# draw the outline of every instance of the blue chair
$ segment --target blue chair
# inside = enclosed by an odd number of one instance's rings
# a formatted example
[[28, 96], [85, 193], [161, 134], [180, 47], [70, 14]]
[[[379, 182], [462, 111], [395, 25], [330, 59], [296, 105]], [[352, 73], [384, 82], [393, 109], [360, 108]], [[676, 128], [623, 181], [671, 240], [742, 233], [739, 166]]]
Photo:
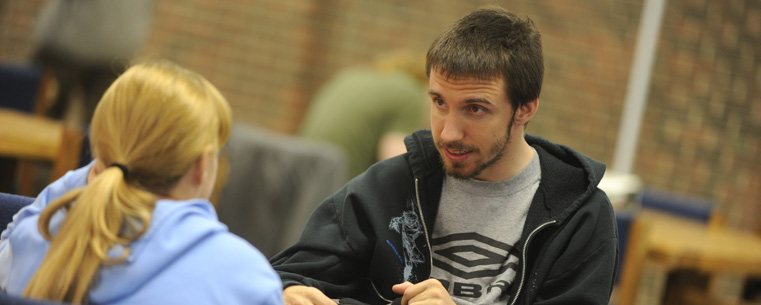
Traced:
[[[5, 109], [10, 109], [30, 114], [35, 113], [41, 115], [45, 106], [44, 102], [45, 91], [47, 87], [44, 75], [43, 67], [33, 64], [14, 63], [5, 61], [0, 61], [0, 108]], [[18, 178], [11, 178], [18, 172], [23, 170], [19, 168], [19, 161], [11, 156], [1, 156], [0, 162], [0, 190], [7, 191], [18, 192], [14, 182]], [[28, 172], [30, 167], [27, 165], [21, 165], [22, 169]], [[20, 162], [22, 164], [29, 162]]]
[[9, 295], [2, 292], [0, 292], [0, 304], [15, 305], [61, 305], [66, 303], [53, 302], [51, 301], [44, 301], [26, 298], [25, 297]]
[[[31, 204], [35, 199], [31, 197], [22, 196], [0, 192], [0, 231], [4, 230], [7, 226], [12, 220], [13, 216], [22, 208], [27, 205]], [[0, 302], [1, 305], [5, 303]]]
[[44, 102], [47, 86], [47, 84], [50, 80], [50, 75], [46, 74], [42, 66], [34, 64], [24, 64], [4, 62], [0, 62], [0, 98], [0, 107], [12, 109], [28, 113], [33, 113], [42, 114], [45, 107]]
[[[35, 198], [5, 193], [0, 192], [0, 227], [4, 230], [7, 226], [7, 224], [11, 222], [14, 215], [23, 207], [30, 204], [34, 201]], [[62, 303], [30, 299], [18, 296], [10, 295], [0, 292], [0, 304], [17, 305], [47, 305], [64, 304]]]
[[[19, 125], [22, 130], [34, 130], [40, 128], [50, 129], [49, 124], [43, 124], [38, 121], [43, 120], [50, 98], [48, 93], [56, 76], [39, 64], [10, 62], [0, 60], [0, 108], [3, 112], [14, 111], [21, 115], [28, 115], [30, 120]], [[19, 150], [0, 149], [0, 190], [30, 196], [38, 191], [35, 181], [35, 176], [40, 162], [52, 162], [54, 167], [51, 171], [51, 181], [56, 179], [68, 170], [74, 169], [78, 163], [79, 149], [82, 137], [80, 128], [73, 128], [69, 126], [64, 126], [64, 133], [61, 138], [62, 143], [68, 143], [59, 149], [46, 150], [53, 154], [58, 152], [58, 156], [36, 155], [29, 155], [26, 148], [18, 146], [13, 148], [24, 148]], [[29, 142], [23, 142], [24, 146], [46, 147], [37, 143], [38, 137], [28, 137]], [[9, 146], [8, 139], [0, 139], [0, 141]], [[49, 132], [49, 134], [58, 134], [58, 130]], [[5, 125], [0, 128], [10, 130]], [[51, 122], [59, 120], [48, 120]]]
[[[707, 227], [713, 216], [716, 203], [708, 198], [645, 187], [634, 198], [635, 207], [626, 211], [616, 211], [620, 241], [622, 245], [618, 298], [616, 303], [625, 305], [638, 303], [643, 301], [637, 299], [639, 286], [644, 276], [641, 272], [645, 258], [651, 250], [648, 237], [657, 234], [657, 229], [650, 229], [653, 217], [644, 217], [643, 211], [652, 212], [662, 215], [673, 216], [674, 221], [687, 221]], [[663, 263], [651, 271], [650, 277], [657, 276], [666, 278], [665, 282], [659, 282], [650, 288], [660, 295], [648, 297], [658, 298], [662, 301], [667, 299], [665, 287], [670, 283], [675, 283], [679, 278], [692, 277], [692, 273], [683, 273], [694, 270], [695, 266], [685, 265], [673, 267]], [[661, 252], [657, 254], [663, 261], [676, 260], [683, 260], [678, 251], [672, 257], [670, 253]], [[699, 297], [709, 300], [712, 296], [697, 289], [693, 290], [699, 293]], [[672, 298], [667, 303], [677, 303]], [[668, 223], [662, 219], [659, 223]], [[670, 294], [671, 298], [679, 294]], [[696, 244], [702, 242], [695, 239]], [[693, 296], [698, 298], [698, 293]]]
[[636, 206], [621, 210], [616, 212], [616, 218], [619, 236], [620, 262], [616, 282], [619, 282], [624, 261], [628, 246], [631, 226], [635, 220], [641, 208], [655, 210], [673, 215], [698, 221], [704, 223], [708, 223], [713, 212], [715, 203], [709, 199], [681, 194], [646, 187], [637, 193], [634, 199]]
[[698, 221], [708, 223], [712, 215], [715, 204], [712, 200], [705, 198], [674, 193], [662, 190], [658, 190], [650, 188], [645, 188], [638, 196], [638, 200], [643, 208], [647, 208]]
[[619, 261], [618, 270], [616, 273], [616, 278], [615, 282], [617, 285], [620, 280], [621, 275], [622, 267], [627, 249], [628, 242], [631, 225], [635, 218], [637, 214], [638, 210], [633, 208], [629, 208], [624, 210], [616, 211], [616, 218], [619, 241]]

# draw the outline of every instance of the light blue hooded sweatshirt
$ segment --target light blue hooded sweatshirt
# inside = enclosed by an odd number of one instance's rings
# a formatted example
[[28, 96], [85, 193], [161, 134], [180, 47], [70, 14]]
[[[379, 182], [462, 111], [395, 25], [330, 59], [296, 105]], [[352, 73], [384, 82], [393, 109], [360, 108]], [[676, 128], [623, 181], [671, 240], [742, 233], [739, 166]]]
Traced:
[[[224, 224], [218, 221], [214, 208], [208, 200], [194, 199], [185, 201], [163, 200], [157, 201], [148, 230], [137, 240], [129, 245], [130, 253], [126, 260], [113, 265], [103, 265], [94, 280], [90, 294], [90, 304], [283, 304], [281, 281], [264, 256], [245, 240], [229, 232]], [[33, 203], [21, 210], [0, 237], [0, 288], [9, 294], [20, 295], [38, 268], [49, 247], [49, 242], [43, 238], [37, 229], [39, 214], [47, 204], [72, 189], [85, 186], [91, 165], [70, 172], [43, 190]], [[60, 210], [51, 221], [51, 230], [54, 235], [66, 214]], [[109, 251], [109, 256], [118, 257], [122, 250], [116, 247]]]

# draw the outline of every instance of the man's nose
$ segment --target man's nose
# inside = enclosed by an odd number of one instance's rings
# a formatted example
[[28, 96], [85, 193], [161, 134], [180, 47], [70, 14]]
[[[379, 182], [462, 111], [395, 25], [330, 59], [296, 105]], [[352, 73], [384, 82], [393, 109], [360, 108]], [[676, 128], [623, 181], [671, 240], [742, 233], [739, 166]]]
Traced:
[[462, 123], [459, 117], [454, 112], [450, 112], [444, 119], [444, 125], [440, 136], [443, 141], [448, 143], [461, 141], [464, 136], [464, 131], [462, 127]]

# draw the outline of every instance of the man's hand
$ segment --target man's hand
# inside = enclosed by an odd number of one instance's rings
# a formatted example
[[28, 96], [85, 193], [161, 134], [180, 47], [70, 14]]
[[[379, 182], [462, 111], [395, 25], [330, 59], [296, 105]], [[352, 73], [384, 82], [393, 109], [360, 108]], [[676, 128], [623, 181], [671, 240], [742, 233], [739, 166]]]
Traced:
[[394, 285], [391, 289], [396, 293], [402, 295], [402, 305], [423, 304], [447, 304], [454, 305], [454, 302], [442, 284], [436, 279], [429, 279], [417, 284], [413, 284], [409, 282], [405, 282], [400, 284]]
[[294, 286], [290, 286], [284, 289], [283, 294], [283, 300], [286, 305], [336, 305], [336, 303], [319, 290], [313, 287], [296, 285]]

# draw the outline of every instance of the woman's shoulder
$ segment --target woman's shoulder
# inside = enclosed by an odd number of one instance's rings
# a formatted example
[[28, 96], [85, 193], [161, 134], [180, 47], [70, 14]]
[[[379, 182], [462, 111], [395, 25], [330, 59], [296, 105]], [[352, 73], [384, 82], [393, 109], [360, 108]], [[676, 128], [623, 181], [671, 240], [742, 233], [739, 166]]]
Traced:
[[[207, 237], [198, 240], [197, 244], [186, 252], [176, 261], [177, 265], [166, 271], [178, 270], [178, 274], [193, 273], [203, 278], [194, 280], [196, 288], [185, 287], [191, 289], [196, 289], [200, 295], [205, 296], [213, 295], [213, 299], [225, 299], [225, 303], [231, 304], [252, 302], [257, 303], [271, 303], [266, 300], [275, 300], [272, 304], [281, 304], [282, 285], [281, 281], [263, 254], [246, 240], [228, 231], [226, 227], [215, 218], [203, 218], [194, 220], [188, 219], [187, 225], [199, 226], [203, 221], [214, 225], [215, 229], [207, 231]], [[216, 295], [224, 290], [224, 294]]]
[[144, 302], [157, 302], [164, 298], [173, 302], [203, 303], [221, 300], [226, 304], [238, 304], [277, 297], [282, 293], [281, 282], [263, 255], [253, 245], [228, 231], [225, 225], [219, 222], [210, 203], [204, 200], [178, 201], [160, 200], [155, 207], [150, 229], [130, 247], [130, 253], [126, 263], [104, 270], [101, 275], [104, 285], [93, 291], [96, 300], [106, 302], [122, 299], [137, 303]]
[[186, 255], [192, 251], [201, 258], [212, 257], [220, 258], [224, 257], [229, 260], [243, 260], [258, 263], [267, 263], [266, 259], [261, 252], [246, 240], [228, 231], [227, 226], [219, 221], [214, 208], [208, 200], [197, 199], [186, 201], [159, 201], [154, 212], [154, 218], [145, 238], [154, 240], [147, 242], [165, 244], [184, 240], [188, 247]]

